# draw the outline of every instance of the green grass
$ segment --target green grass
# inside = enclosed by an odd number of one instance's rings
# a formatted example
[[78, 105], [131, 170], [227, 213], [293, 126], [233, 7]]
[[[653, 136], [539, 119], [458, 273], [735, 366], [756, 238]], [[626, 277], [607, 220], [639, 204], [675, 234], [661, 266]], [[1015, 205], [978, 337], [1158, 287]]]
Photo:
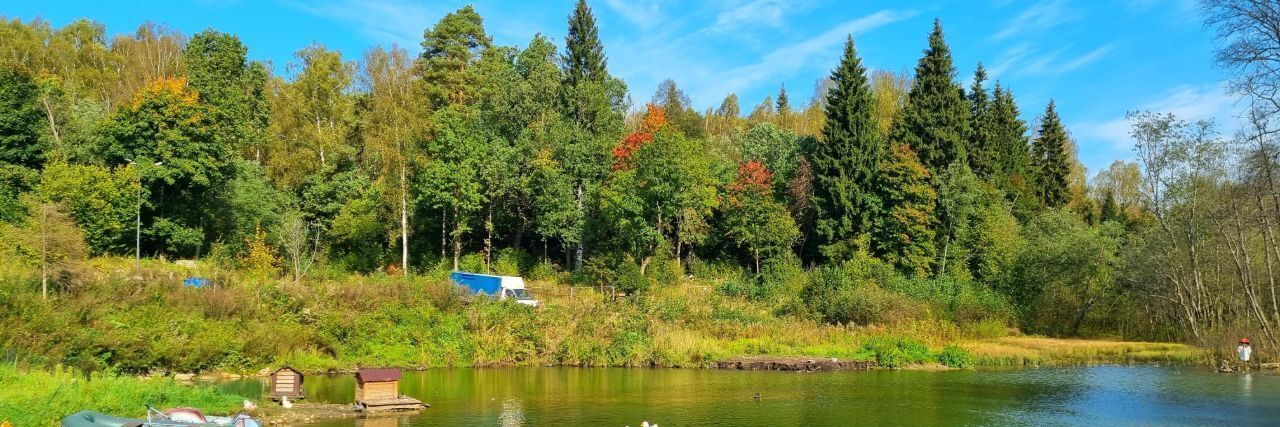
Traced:
[[216, 272], [217, 287], [206, 289], [183, 288], [179, 282], [187, 273], [170, 263], [147, 259], [141, 272], [134, 272], [131, 258], [94, 258], [80, 285], [42, 301], [29, 273], [0, 267], [0, 325], [0, 349], [28, 366], [68, 366], [85, 372], [254, 372], [266, 366], [290, 365], [309, 372], [346, 371], [358, 366], [391, 366], [414, 368], [457, 366], [619, 366], [702, 367], [724, 359], [751, 355], [828, 357], [875, 360], [888, 367], [940, 363], [955, 367], [1004, 365], [1195, 361], [1194, 348], [1173, 344], [1093, 342], [1009, 336], [1008, 325], [997, 319], [957, 320], [937, 304], [921, 301], [889, 320], [866, 326], [828, 324], [795, 303], [797, 279], [777, 286], [789, 290], [769, 299], [722, 293], [715, 274], [692, 278], [676, 275], [667, 283], [654, 283], [646, 293], [613, 301], [589, 287], [571, 288], [561, 275], [528, 283], [544, 305], [538, 309], [477, 298], [467, 305], [446, 278], [448, 269], [425, 270], [408, 279], [381, 274], [361, 275], [326, 272], [297, 285], [287, 280], [257, 280], [234, 270]]
[[227, 414], [241, 406], [243, 398], [233, 394], [224, 393], [210, 386], [193, 386], [183, 385], [168, 379], [141, 379], [134, 377], [98, 373], [87, 376], [68, 369], [57, 368], [50, 370], [23, 370], [11, 364], [0, 365], [0, 422], [8, 421], [15, 426], [56, 426], [61, 418], [81, 410], [92, 410], [112, 415], [131, 417], [145, 416], [145, 403], [161, 408], [181, 406], [195, 407], [210, 414]]

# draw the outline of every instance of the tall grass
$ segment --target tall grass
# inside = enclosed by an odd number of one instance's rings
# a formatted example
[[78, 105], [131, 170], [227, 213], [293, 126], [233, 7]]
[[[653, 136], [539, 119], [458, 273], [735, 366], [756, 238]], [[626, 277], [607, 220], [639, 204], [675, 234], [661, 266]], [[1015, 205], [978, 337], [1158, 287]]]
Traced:
[[[149, 259], [136, 271], [130, 258], [93, 259], [91, 280], [74, 291], [60, 292], [47, 302], [17, 268], [0, 269], [0, 345], [15, 349], [17, 359], [34, 366], [68, 365], [84, 371], [149, 372], [251, 371], [286, 364], [308, 371], [344, 371], [360, 366], [432, 367], [537, 365], [705, 367], [718, 360], [747, 355], [832, 357], [847, 359], [879, 359], [887, 366], [940, 362], [958, 366], [981, 365], [1189, 360], [1194, 353], [1186, 346], [1133, 344], [1129, 346], [1096, 345], [1010, 336], [1002, 305], [960, 285], [898, 280], [882, 270], [850, 266], [848, 270], [805, 271], [792, 262], [766, 266], [772, 276], [753, 277], [729, 265], [693, 261], [689, 269], [695, 276], [683, 276], [674, 265], [664, 281], [651, 281], [646, 291], [618, 299], [594, 286], [573, 287], [564, 274], [539, 274], [528, 283], [544, 306], [536, 308], [478, 298], [469, 299], [447, 280], [448, 266], [421, 269], [411, 278], [382, 274], [324, 274], [299, 282], [245, 278], [236, 270], [214, 271], [216, 287], [204, 289], [182, 288], [181, 279], [188, 273], [168, 263]], [[509, 274], [547, 267], [514, 253], [502, 253], [497, 267]], [[835, 297], [825, 305], [804, 303], [805, 288], [830, 287], [812, 294]], [[947, 292], [928, 291], [933, 285], [953, 287]], [[976, 304], [957, 297], [978, 295]]]
[[146, 379], [102, 373], [87, 375], [60, 367], [49, 370], [22, 370], [12, 364], [2, 364], [0, 368], [0, 422], [8, 421], [16, 426], [55, 426], [61, 418], [81, 410], [92, 410], [117, 416], [144, 417], [146, 404], [162, 407], [190, 406], [212, 414], [232, 413], [243, 402], [242, 397], [220, 391], [210, 386], [186, 386], [169, 379]]

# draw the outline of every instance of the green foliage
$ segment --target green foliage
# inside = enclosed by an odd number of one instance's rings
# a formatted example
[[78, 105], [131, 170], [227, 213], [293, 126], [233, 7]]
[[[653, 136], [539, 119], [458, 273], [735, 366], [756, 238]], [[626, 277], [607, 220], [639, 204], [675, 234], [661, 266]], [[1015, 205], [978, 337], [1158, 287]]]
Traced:
[[927, 307], [922, 307], [902, 294], [889, 290], [885, 286], [898, 277], [892, 266], [864, 255], [839, 265], [821, 267], [810, 273], [810, 280], [804, 291], [804, 298], [812, 311], [829, 323], [866, 325], [871, 324], [898, 323], [927, 317]]
[[1034, 172], [1036, 193], [1042, 205], [1053, 208], [1065, 206], [1068, 200], [1068, 176], [1071, 172], [1071, 143], [1058, 115], [1055, 108], [1055, 103], [1051, 100], [1041, 120], [1041, 126], [1033, 142], [1031, 155]]
[[987, 76], [985, 68], [980, 62], [975, 71], [973, 82], [968, 94], [968, 99], [971, 112], [970, 133], [968, 140], [968, 162], [970, 166], [977, 175], [985, 179], [990, 179], [997, 174], [1001, 154], [997, 145], [999, 141], [998, 134], [1000, 130], [997, 116], [999, 107], [993, 101], [984, 86]]
[[773, 172], [773, 185], [775, 189], [782, 190], [794, 174], [799, 162], [800, 136], [794, 132], [780, 128], [771, 123], [762, 123], [749, 129], [742, 136], [741, 148], [743, 161], [756, 160], [762, 163], [768, 170]]
[[607, 69], [607, 59], [603, 51], [603, 47], [599, 39], [599, 31], [590, 7], [585, 0], [578, 0], [573, 13], [568, 20], [568, 33], [566, 37], [566, 54], [563, 60], [566, 64], [565, 68], [566, 82], [569, 86], [574, 86], [580, 81], [603, 82], [608, 78]]
[[862, 346], [862, 351], [873, 356], [878, 366], [888, 368], [900, 368], [910, 364], [919, 364], [926, 363], [936, 360], [925, 344], [913, 338], [885, 336], [871, 338]]
[[134, 222], [136, 210], [144, 195], [139, 189], [137, 168], [121, 167], [114, 170], [99, 166], [79, 165], [70, 165], [62, 163], [51, 163], [46, 166], [37, 192], [43, 199], [64, 204], [78, 227], [85, 231], [85, 238], [91, 251], [96, 254], [113, 253], [117, 254], [132, 253], [134, 246]]
[[212, 414], [227, 413], [238, 409], [244, 397], [219, 390], [213, 385], [184, 385], [167, 378], [140, 379], [132, 376], [98, 373], [86, 375], [73, 369], [59, 367], [51, 370], [21, 369], [12, 364], [0, 365], [0, 420], [23, 426], [53, 425], [65, 416], [83, 410], [91, 410], [114, 415], [145, 418], [146, 404], [161, 408], [174, 407], [193, 407]]
[[1074, 214], [1063, 209], [1048, 210], [1030, 222], [1023, 232], [1027, 241], [1011, 269], [1009, 280], [1000, 288], [1019, 309], [1023, 325], [1027, 330], [1056, 335], [1072, 335], [1077, 334], [1097, 304], [1117, 291], [1114, 277], [1119, 261], [1117, 256], [1123, 227], [1113, 222], [1096, 227], [1087, 226]]
[[820, 141], [812, 145], [807, 157], [812, 164], [814, 176], [812, 202], [815, 212], [815, 226], [822, 245], [844, 245], [871, 231], [873, 219], [880, 215], [883, 209], [882, 202], [874, 191], [874, 178], [878, 170], [884, 148], [883, 140], [878, 136], [874, 101], [866, 76], [866, 71], [856, 53], [851, 36], [846, 43], [840, 65], [832, 73], [831, 78], [835, 84], [827, 95], [826, 106], [827, 121]]
[[616, 171], [600, 191], [601, 214], [615, 227], [608, 231], [615, 242], [629, 254], [646, 265], [664, 243], [692, 242], [703, 237], [696, 232], [718, 202], [716, 184], [711, 173], [709, 157], [704, 154], [702, 145], [680, 133], [664, 128], [653, 140], [641, 146], [632, 156], [634, 167]]
[[207, 227], [217, 215], [218, 195], [228, 180], [233, 177], [236, 152], [232, 146], [220, 142], [215, 121], [207, 106], [198, 102], [198, 94], [181, 79], [165, 79], [152, 82], [133, 104], [117, 110], [109, 130], [110, 140], [104, 155], [112, 164], [125, 164], [129, 158], [135, 161], [146, 193], [166, 195], [146, 202], [152, 208], [143, 210], [145, 234], [150, 237], [143, 245], [181, 255], [191, 255], [203, 242]]
[[923, 276], [929, 272], [936, 256], [934, 242], [936, 216], [934, 212], [937, 194], [932, 186], [929, 172], [918, 160], [915, 153], [908, 146], [896, 145], [891, 150], [889, 158], [881, 164], [880, 171], [876, 178], [877, 190], [887, 210], [886, 214], [876, 218], [875, 225], [877, 251], [889, 262], [908, 274]]
[[21, 202], [21, 195], [31, 190], [39, 182], [40, 176], [39, 171], [16, 165], [0, 164], [0, 223], [12, 223], [20, 221], [26, 214], [25, 208]]
[[434, 108], [441, 108], [447, 105], [474, 102], [471, 97], [477, 77], [475, 73], [467, 71], [480, 59], [480, 53], [491, 46], [491, 38], [485, 33], [482, 17], [469, 5], [446, 15], [431, 28], [425, 30], [421, 44], [423, 50], [420, 69], [422, 77], [427, 86], [428, 97]]
[[948, 367], [964, 369], [974, 367], [974, 359], [971, 353], [967, 350], [961, 347], [954, 345], [948, 345], [941, 350], [936, 356], [938, 362]]
[[183, 54], [187, 78], [192, 90], [199, 94], [201, 104], [206, 105], [209, 122], [205, 125], [215, 129], [207, 138], [217, 142], [216, 146], [238, 149], [259, 143], [259, 135], [264, 127], [266, 68], [260, 64], [251, 64], [247, 59], [247, 48], [237, 36], [209, 29], [193, 35], [187, 42]]
[[967, 161], [966, 140], [970, 135], [969, 126], [972, 114], [968, 104], [962, 96], [963, 91], [954, 81], [956, 72], [951, 56], [951, 52], [945, 41], [940, 21], [935, 20], [933, 30], [929, 36], [929, 47], [916, 66], [916, 75], [899, 123], [892, 133], [891, 140], [895, 143], [909, 146], [916, 150], [922, 162], [935, 176], [939, 176], [951, 163]]
[[0, 68], [0, 164], [39, 169], [44, 160], [45, 153], [49, 148], [49, 144], [43, 135], [46, 131], [47, 123], [38, 106], [39, 88], [33, 78], [24, 72], [8, 68]]

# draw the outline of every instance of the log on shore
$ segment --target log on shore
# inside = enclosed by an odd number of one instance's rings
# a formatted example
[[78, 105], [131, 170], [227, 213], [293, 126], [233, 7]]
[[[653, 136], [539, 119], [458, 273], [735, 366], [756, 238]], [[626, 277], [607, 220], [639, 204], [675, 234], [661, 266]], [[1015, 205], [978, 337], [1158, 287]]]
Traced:
[[868, 370], [873, 366], [873, 362], [869, 361], [841, 360], [832, 358], [780, 357], [746, 357], [715, 362], [714, 367], [718, 369], [745, 370], [794, 371], [806, 372], [821, 371], [860, 370]]

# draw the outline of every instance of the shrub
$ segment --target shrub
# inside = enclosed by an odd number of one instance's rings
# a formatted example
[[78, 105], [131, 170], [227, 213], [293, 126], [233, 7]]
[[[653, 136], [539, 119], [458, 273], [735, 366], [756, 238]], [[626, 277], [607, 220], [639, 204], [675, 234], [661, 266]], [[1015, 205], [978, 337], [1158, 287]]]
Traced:
[[0, 365], [0, 423], [7, 421], [17, 426], [55, 425], [60, 418], [86, 408], [115, 415], [139, 417], [144, 415], [146, 403], [159, 407], [189, 406], [213, 413], [226, 413], [237, 408], [244, 397], [221, 391], [209, 385], [187, 386], [179, 384], [170, 379], [144, 379], [100, 373], [89, 375], [59, 368], [51, 371], [21, 371], [11, 364]]
[[470, 254], [465, 254], [460, 258], [458, 267], [460, 271], [478, 273], [486, 273], [485, 262], [485, 256], [481, 253], [472, 253]]
[[912, 338], [902, 337], [882, 336], [869, 339], [863, 346], [863, 351], [871, 355], [880, 367], [898, 368], [907, 364], [924, 363], [934, 360], [927, 347], [921, 342]]
[[531, 280], [543, 280], [548, 281], [558, 279], [558, 275], [552, 264], [549, 260], [541, 260], [533, 265], [525, 275]]
[[805, 299], [813, 311], [829, 323], [846, 324], [900, 323], [927, 317], [927, 313], [922, 312], [919, 302], [881, 287], [876, 277], [881, 274], [874, 271], [877, 268], [850, 262], [839, 266], [823, 267], [811, 272], [810, 279], [805, 291]]
[[628, 258], [617, 266], [614, 285], [616, 286], [618, 291], [630, 294], [646, 291], [650, 286], [649, 278], [642, 274], [638, 265], [632, 260]]
[[967, 350], [955, 345], [947, 345], [938, 353], [936, 358], [938, 362], [946, 366], [956, 368], [968, 368], [972, 367], [974, 363], [972, 354]]

